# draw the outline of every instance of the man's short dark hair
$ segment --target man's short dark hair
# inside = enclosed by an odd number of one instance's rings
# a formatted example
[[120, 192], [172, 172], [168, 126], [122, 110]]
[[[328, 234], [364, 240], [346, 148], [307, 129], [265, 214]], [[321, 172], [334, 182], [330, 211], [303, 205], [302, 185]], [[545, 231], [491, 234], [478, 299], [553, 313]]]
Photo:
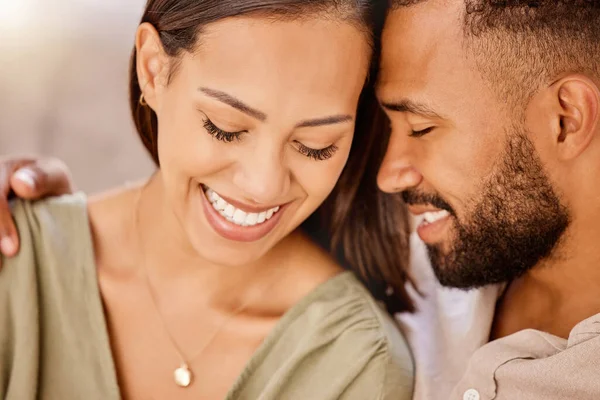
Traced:
[[[464, 22], [465, 44], [485, 78], [499, 91], [499, 95], [516, 105], [525, 103], [541, 87], [550, 83], [561, 75], [568, 73], [583, 73], [593, 78], [600, 77], [600, 0], [464, 0]], [[392, 8], [414, 5], [429, 0], [391, 0]]]

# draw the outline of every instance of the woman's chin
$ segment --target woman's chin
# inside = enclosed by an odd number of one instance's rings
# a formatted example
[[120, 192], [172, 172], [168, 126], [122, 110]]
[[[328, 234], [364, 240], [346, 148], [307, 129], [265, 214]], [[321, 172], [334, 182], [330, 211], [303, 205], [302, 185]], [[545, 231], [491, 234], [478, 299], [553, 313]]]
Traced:
[[241, 246], [235, 243], [231, 244], [224, 243], [220, 240], [214, 241], [198, 238], [197, 240], [193, 240], [192, 245], [196, 254], [203, 260], [212, 265], [235, 268], [236, 267], [241, 267], [250, 265], [261, 259], [270, 249], [257, 246]]

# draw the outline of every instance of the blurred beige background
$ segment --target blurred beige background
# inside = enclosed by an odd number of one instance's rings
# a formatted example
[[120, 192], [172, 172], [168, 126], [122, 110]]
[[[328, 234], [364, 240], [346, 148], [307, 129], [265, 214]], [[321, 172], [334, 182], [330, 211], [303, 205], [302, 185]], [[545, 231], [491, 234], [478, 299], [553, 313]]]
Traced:
[[152, 165], [136, 136], [129, 115], [127, 100], [127, 67], [136, 29], [145, 1], [141, 0], [0, 0], [0, 155], [13, 154], [40, 154], [58, 156], [71, 167], [77, 187], [90, 193], [145, 176], [152, 171]]

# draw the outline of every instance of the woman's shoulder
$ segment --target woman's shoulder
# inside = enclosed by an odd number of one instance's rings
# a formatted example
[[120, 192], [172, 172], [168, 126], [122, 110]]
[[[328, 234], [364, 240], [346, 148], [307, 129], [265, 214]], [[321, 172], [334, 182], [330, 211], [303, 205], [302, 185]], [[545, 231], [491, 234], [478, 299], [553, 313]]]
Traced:
[[89, 237], [89, 227], [87, 215], [87, 197], [83, 192], [35, 201], [31, 201], [18, 199], [11, 202], [10, 206], [12, 215], [19, 233], [20, 251], [14, 260], [36, 248], [41, 251], [51, 252], [57, 250], [56, 246], [63, 249], [70, 248], [76, 243]]
[[42, 268], [42, 263], [44, 268], [68, 264], [68, 259], [80, 259], [84, 256], [88, 256], [91, 249], [90, 233], [86, 208], [86, 197], [82, 192], [38, 201], [30, 201], [18, 199], [10, 203], [11, 213], [14, 219], [19, 235], [20, 248], [19, 252], [15, 257], [3, 260], [4, 267], [0, 273], [0, 282], [14, 282], [27, 276], [31, 279], [35, 277]]
[[[288, 392], [292, 399], [301, 398], [300, 393], [306, 398], [377, 399], [411, 399], [413, 387], [413, 361], [407, 343], [395, 322], [370, 294], [352, 272], [343, 272], [322, 284], [307, 296], [284, 316], [279, 327], [266, 341], [267, 355], [258, 369], [270, 369], [274, 380], [280, 372], [280, 355], [286, 354], [284, 371], [295, 376], [278, 388], [283, 399]], [[287, 381], [283, 376], [281, 382]], [[328, 394], [323, 393], [325, 387]]]
[[17, 198], [9, 202], [12, 216], [17, 219], [21, 216], [28, 218], [44, 215], [53, 215], [60, 216], [66, 213], [72, 214], [77, 213], [86, 212], [87, 202], [87, 197], [83, 192], [53, 197], [49, 197], [41, 200], [26, 200]]
[[397, 400], [412, 399], [414, 387], [414, 361], [407, 340], [401, 332], [398, 323], [385, 309], [384, 305], [375, 300], [359, 280], [352, 273], [348, 273], [348, 277], [344, 290], [340, 292], [340, 297], [347, 296], [348, 300], [346, 305], [338, 310], [340, 321], [344, 321], [339, 332], [336, 346], [345, 349], [347, 361], [352, 360], [363, 368], [353, 379], [342, 399], [373, 399], [382, 400], [393, 399]]
[[[110, 360], [102, 352], [91, 358], [89, 354], [95, 354], [107, 343], [101, 299], [99, 293], [94, 262], [93, 244], [87, 211], [87, 200], [84, 194], [79, 193], [35, 202], [17, 200], [11, 203], [11, 211], [19, 231], [20, 251], [15, 257], [3, 261], [3, 267], [0, 271], [0, 328], [0, 378], [0, 398], [7, 394], [3, 390], [9, 390], [7, 398], [34, 398], [41, 389], [47, 397], [64, 398], [64, 393], [86, 393], [98, 392], [105, 389], [106, 377], [91, 376], [89, 371], [110, 372]], [[75, 364], [82, 367], [75, 370], [64, 367]], [[78, 385], [68, 383], [76, 375]]]
[[315, 291], [314, 298], [305, 310], [303, 318], [310, 318], [311, 314], [328, 316], [319, 320], [314, 324], [316, 331], [320, 334], [333, 334], [340, 344], [346, 344], [351, 352], [358, 352], [358, 346], [369, 348], [381, 355], [392, 365], [396, 364], [412, 368], [412, 359], [407, 342], [394, 318], [388, 314], [383, 305], [374, 298], [354, 273], [347, 271], [331, 279]]

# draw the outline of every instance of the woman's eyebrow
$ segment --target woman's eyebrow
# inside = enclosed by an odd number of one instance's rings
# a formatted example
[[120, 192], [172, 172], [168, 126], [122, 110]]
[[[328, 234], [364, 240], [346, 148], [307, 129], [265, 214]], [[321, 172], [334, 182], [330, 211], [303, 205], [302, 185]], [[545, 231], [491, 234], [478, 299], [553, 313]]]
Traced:
[[264, 123], [267, 119], [267, 115], [264, 113], [246, 104], [240, 100], [224, 92], [217, 90], [204, 87], [200, 87], [199, 90], [200, 91], [208, 96], [213, 98], [230, 106]]
[[[260, 111], [248, 105], [239, 99], [222, 91], [205, 87], [200, 87], [199, 90], [206, 95], [230, 106], [262, 122], [266, 122], [267, 118], [266, 113]], [[318, 127], [321, 126], [337, 124], [354, 121], [352, 115], [332, 115], [332, 116], [317, 118], [303, 121], [296, 125], [296, 128]]]
[[353, 117], [349, 115], [336, 115], [328, 117], [306, 120], [298, 124], [296, 128], [316, 127], [320, 126], [338, 124], [353, 121]]

